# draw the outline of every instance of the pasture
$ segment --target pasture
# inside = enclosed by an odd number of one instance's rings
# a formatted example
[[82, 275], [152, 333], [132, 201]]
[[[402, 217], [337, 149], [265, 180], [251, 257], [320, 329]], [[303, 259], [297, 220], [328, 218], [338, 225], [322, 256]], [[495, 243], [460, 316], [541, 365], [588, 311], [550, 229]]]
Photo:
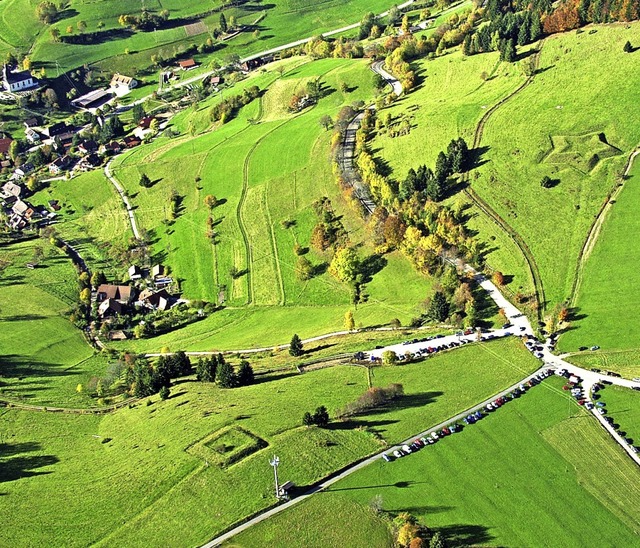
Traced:
[[[2, 259], [9, 263], [0, 276], [0, 345], [2, 352], [0, 359], [0, 398], [29, 404], [76, 407], [91, 405], [92, 400], [85, 392], [77, 393], [77, 384], [87, 384], [92, 377], [103, 372], [105, 361], [96, 356], [82, 334], [66, 317], [76, 302], [79, 289], [75, 269], [66, 255], [42, 238], [2, 246]], [[34, 270], [24, 266], [34, 260], [37, 247], [45, 256]]]
[[[385, 324], [398, 317], [405, 324], [419, 313], [433, 281], [414, 272], [407, 261], [397, 253], [378, 258], [369, 243], [361, 220], [350, 210], [333, 178], [329, 154], [330, 133], [318, 124], [324, 113], [334, 116], [342, 105], [373, 97], [372, 74], [364, 61], [328, 59], [310, 63], [292, 60], [276, 85], [276, 71], [257, 73], [230, 93], [239, 93], [247, 85], [269, 86], [264, 96], [243, 108], [234, 120], [212, 131], [207, 111], [220, 97], [215, 97], [177, 116], [173, 123], [179, 131], [194, 131], [192, 138], [159, 138], [155, 143], [123, 155], [114, 162], [113, 171], [126, 188], [134, 204], [139, 225], [150, 233], [155, 261], [171, 265], [174, 275], [181, 280], [184, 297], [224, 303], [231, 308], [154, 343], [156, 350], [176, 337], [188, 342], [195, 334], [199, 350], [213, 347], [231, 348], [257, 341], [258, 347], [285, 342], [296, 329], [303, 337], [339, 329], [351, 301], [350, 288], [324, 272], [332, 256], [310, 247], [310, 236], [317, 219], [312, 202], [327, 195], [362, 258], [374, 266], [367, 274], [366, 302], [359, 305], [356, 315], [363, 325]], [[309, 80], [319, 78], [323, 95], [317, 105], [293, 116], [282, 105], [295, 90], [302, 90]], [[310, 280], [300, 280], [296, 273], [296, 245], [302, 247], [317, 273]], [[180, 197], [180, 212], [175, 220], [168, 219], [167, 210], [172, 191]], [[144, 189], [137, 184], [143, 171], [153, 180], [153, 187]], [[211, 193], [222, 203], [210, 211], [203, 200]], [[213, 218], [215, 238], [207, 237], [207, 216]], [[216, 335], [213, 331], [232, 322], [238, 328]], [[268, 341], [264, 339], [266, 324], [270, 325]], [[242, 329], [246, 318], [254, 328]], [[233, 267], [241, 273], [232, 277]], [[203, 327], [209, 335], [202, 340]], [[272, 316], [273, 322], [262, 322]]]
[[[456, 48], [437, 58], [415, 61], [420, 84], [416, 89], [381, 112], [379, 116], [384, 121], [390, 120], [386, 128], [376, 134], [372, 146], [389, 166], [392, 172], [390, 177], [401, 182], [406, 176], [408, 169], [424, 164], [433, 169], [439, 152], [445, 150], [451, 139], [461, 136], [472, 146], [476, 125], [487, 109], [522, 83], [524, 78], [517, 64], [500, 63], [498, 52], [466, 57]], [[452, 205], [459, 201], [466, 210], [467, 226], [483, 244], [486, 262], [510, 276], [509, 289], [529, 293], [533, 286], [524, 260], [515, 245], [491, 220], [462, 200], [462, 196], [454, 196], [447, 201]], [[389, 129], [399, 125], [405, 118], [411, 123], [411, 132], [407, 135], [392, 137]], [[481, 148], [479, 162], [486, 161], [485, 150]]]
[[[269, 4], [249, 2], [223, 7], [222, 1], [209, 2], [202, 0], [190, 2], [150, 0], [145, 3], [146, 9], [157, 13], [166, 8], [170, 14], [168, 23], [164, 28], [153, 31], [133, 31], [119, 24], [118, 19], [121, 14], [138, 14], [141, 6], [120, 0], [110, 0], [97, 3], [78, 0], [71, 1], [58, 20], [49, 26], [38, 21], [35, 12], [37, 0], [8, 0], [0, 3], [0, 52], [29, 51], [37, 66], [44, 66], [50, 74], [57, 70], [54, 60], [58, 62], [62, 71], [72, 70], [86, 64], [95, 64], [99, 69], [109, 72], [118, 71], [143, 75], [153, 73], [151, 57], [155, 55], [167, 59], [194, 43], [203, 44], [219, 25], [220, 11], [225, 13], [227, 20], [232, 17], [246, 29], [234, 38], [218, 43], [213, 54], [198, 57], [201, 62], [215, 57], [219, 60], [236, 53], [242, 57], [307, 37], [355, 23], [368, 11], [379, 13], [391, 6], [388, 0], [328, 0], [311, 5], [301, 0], [284, 0]], [[82, 43], [77, 25], [80, 20], [87, 24], [84, 34], [94, 33], [91, 43]], [[65, 41], [55, 42], [51, 37], [50, 28], [57, 28]], [[187, 26], [197, 24], [196, 35]], [[257, 36], [252, 33], [256, 30], [260, 31]], [[18, 11], [22, 17], [14, 16]]]
[[[228, 546], [256, 546], [260, 539], [273, 539], [272, 546], [286, 546], [293, 540], [308, 546], [323, 546], [325, 539], [347, 535], [356, 546], [365, 545], [369, 535], [382, 536], [384, 529], [367, 507], [374, 497], [381, 497], [383, 510], [393, 515], [409, 511], [431, 529], [441, 531], [453, 545], [500, 545], [523, 546], [542, 545], [582, 546], [586, 544], [617, 545], [636, 545], [640, 519], [640, 491], [637, 467], [606, 434], [596, 421], [560, 391], [561, 381], [553, 378], [478, 423], [419, 452], [390, 463], [380, 460], [337, 483], [327, 490], [237, 536]], [[360, 504], [360, 512], [370, 512], [363, 528], [354, 528], [343, 512], [355, 502]], [[320, 520], [301, 520], [310, 515], [320, 515]]]
[[628, 379], [640, 377], [640, 350], [636, 349], [631, 350], [583, 352], [582, 353], [570, 354], [568, 359], [570, 362], [582, 367], [592, 368], [593, 367], [605, 370], [616, 372]]
[[[585, 264], [576, 301], [575, 320], [570, 330], [563, 334], [559, 341], [559, 348], [564, 351], [575, 351], [582, 346], [599, 345], [604, 351], [640, 348], [640, 321], [635, 314], [624, 313], [628, 310], [635, 310], [640, 303], [637, 289], [640, 278], [636, 265], [640, 257], [640, 250], [630, 242], [629, 235], [635, 233], [640, 227], [637, 212], [640, 201], [640, 162], [637, 158], [622, 189], [608, 213], [594, 247]], [[625, 311], [620, 309], [620, 303], [625, 303]]]
[[[503, 340], [480, 345], [472, 345], [412, 365], [375, 369], [375, 384], [402, 383], [407, 395], [390, 406], [321, 429], [300, 427], [303, 412], [324, 404], [331, 414], [367, 390], [367, 374], [364, 368], [341, 366], [299, 374], [292, 371], [257, 377], [255, 385], [229, 390], [187, 380], [176, 384], [168, 401], [154, 397], [103, 417], [5, 411], [0, 426], [0, 435], [5, 442], [0, 477], [5, 495], [0, 498], [0, 508], [6, 517], [0, 540], [4, 545], [21, 546], [44, 544], [148, 546], [150, 542], [173, 546], [201, 544], [223, 529], [272, 503], [272, 472], [267, 459], [275, 453], [281, 458], [280, 475], [304, 488], [337, 469], [381, 448], [380, 437], [391, 444], [492, 394], [538, 366], [517, 340]], [[231, 465], [219, 466], [228, 458], [237, 459], [240, 449], [250, 447], [249, 453]], [[38, 518], [31, 511], [37, 500]], [[497, 355], [508, 356], [503, 362]]]
[[[541, 274], [549, 310], [569, 297], [579, 253], [594, 217], [608, 193], [613, 187], [631, 149], [640, 142], [640, 129], [629, 114], [640, 101], [639, 73], [635, 68], [638, 60], [622, 51], [625, 41], [639, 42], [640, 38], [640, 23], [588, 27], [580, 31], [549, 36], [542, 45], [538, 72], [532, 83], [497, 109], [485, 126], [482, 142], [484, 162], [471, 177], [473, 187], [524, 239], [533, 253]], [[551, 177], [553, 188], [542, 188], [540, 181], [545, 176]], [[608, 71], [601, 72], [595, 68], [607, 65]]]

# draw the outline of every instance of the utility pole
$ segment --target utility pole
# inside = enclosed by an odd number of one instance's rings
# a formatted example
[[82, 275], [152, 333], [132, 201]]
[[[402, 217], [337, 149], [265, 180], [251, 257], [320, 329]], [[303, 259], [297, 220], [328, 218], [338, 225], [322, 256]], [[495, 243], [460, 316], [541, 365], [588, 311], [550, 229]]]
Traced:
[[279, 499], [280, 497], [279, 492], [279, 488], [278, 477], [277, 468], [279, 464], [279, 457], [275, 456], [270, 460], [270, 464], [273, 468], [274, 470], [275, 484], [275, 490], [276, 498]]

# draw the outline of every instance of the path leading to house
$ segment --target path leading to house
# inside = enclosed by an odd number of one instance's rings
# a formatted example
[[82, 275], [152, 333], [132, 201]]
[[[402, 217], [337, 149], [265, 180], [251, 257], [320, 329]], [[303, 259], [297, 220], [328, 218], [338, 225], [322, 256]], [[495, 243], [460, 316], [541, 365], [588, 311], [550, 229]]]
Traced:
[[124, 189], [120, 184], [111, 171], [111, 167], [112, 159], [104, 166], [104, 172], [106, 177], [113, 185], [120, 196], [126, 210], [134, 236], [138, 240], [140, 237], [135, 217], [134, 211]]
[[[624, 181], [616, 185], [606, 198], [605, 201], [591, 226], [579, 255], [570, 296], [570, 306], [575, 307], [582, 280], [583, 273], [586, 262], [594, 248], [600, 234], [603, 225], [612, 206], [615, 202], [624, 187]], [[640, 145], [631, 152], [628, 158], [623, 174], [623, 180], [627, 177], [633, 165], [634, 160], [640, 153]]]

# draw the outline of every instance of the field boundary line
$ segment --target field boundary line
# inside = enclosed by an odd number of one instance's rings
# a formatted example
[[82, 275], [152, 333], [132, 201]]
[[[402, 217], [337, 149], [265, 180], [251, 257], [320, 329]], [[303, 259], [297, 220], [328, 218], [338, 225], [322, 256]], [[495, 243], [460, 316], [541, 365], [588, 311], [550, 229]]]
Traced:
[[[462, 181], [468, 184], [463, 191], [475, 205], [507, 234], [516, 245], [523, 255], [527, 263], [533, 283], [537, 303], [536, 312], [539, 320], [546, 302], [542, 280], [536, 261], [528, 246], [520, 234], [516, 231], [483, 199], [471, 188], [469, 172], [463, 174]], [[539, 43], [538, 49], [534, 56], [534, 72], [522, 84], [494, 105], [482, 116], [475, 129], [472, 148], [477, 149], [480, 145], [486, 123], [495, 112], [503, 105], [518, 94], [532, 83], [538, 68], [540, 55], [544, 42], [543, 38]]]
[[635, 159], [640, 153], [640, 145], [633, 149], [628, 158], [622, 176], [623, 181], [615, 184], [606, 197], [590, 228], [579, 254], [569, 298], [569, 306], [574, 307], [577, 301], [578, 294], [582, 283], [584, 269], [587, 261], [591, 254], [597, 242], [603, 226], [607, 218], [613, 202], [620, 194], [625, 186], [624, 182], [633, 165]]
[[278, 304], [280, 306], [284, 306], [285, 302], [285, 291], [280, 263], [280, 258], [278, 252], [277, 242], [275, 233], [274, 226], [269, 207], [268, 195], [269, 187], [269, 180], [265, 185], [265, 192], [263, 196], [265, 211], [269, 225], [271, 246], [273, 253], [273, 261], [275, 268], [278, 281], [278, 285], [280, 292], [280, 298]]

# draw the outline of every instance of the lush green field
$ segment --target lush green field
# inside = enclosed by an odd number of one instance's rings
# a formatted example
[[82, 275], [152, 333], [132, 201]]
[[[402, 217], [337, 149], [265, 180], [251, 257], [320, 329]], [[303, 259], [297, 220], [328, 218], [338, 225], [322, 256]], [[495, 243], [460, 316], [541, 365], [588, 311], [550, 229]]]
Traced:
[[[634, 245], [629, 245], [629, 234], [633, 234], [640, 226], [637, 215], [637, 210], [640, 203], [640, 161], [636, 160], [622, 191], [617, 198], [604, 223], [594, 248], [585, 265], [576, 303], [578, 320], [574, 322], [573, 328], [560, 338], [559, 347], [566, 351], [574, 351], [583, 346], [599, 345], [603, 350], [615, 350], [640, 348], [640, 321], [635, 314], [625, 312], [634, 310], [640, 303], [640, 297], [636, 291], [640, 278], [636, 267], [640, 252]], [[620, 303], [625, 303], [625, 310], [620, 309]]]
[[47, 206], [48, 200], [57, 200], [62, 208], [58, 213], [58, 223], [54, 224], [56, 232], [79, 252], [92, 270], [102, 269], [112, 279], [126, 279], [126, 270], [118, 268], [116, 262], [108, 250], [108, 245], [123, 246], [132, 235], [128, 217], [118, 194], [100, 169], [80, 175], [72, 180], [51, 181], [46, 188], [40, 191], [30, 199], [33, 204]]
[[[488, 148], [483, 157], [487, 162], [479, 168], [477, 181], [472, 175], [473, 186], [524, 239], [532, 251], [542, 276], [548, 306], [554, 306], [568, 297], [580, 250], [592, 221], [625, 162], [627, 153], [640, 142], [640, 128], [629, 114], [640, 101], [640, 83], [636, 58], [623, 52], [624, 41], [638, 42], [640, 38], [640, 23], [587, 28], [583, 32], [554, 35], [546, 39], [542, 48], [538, 73], [531, 84], [497, 110], [485, 127], [482, 146]], [[546, 190], [539, 185], [543, 176], [548, 176], [558, 184]], [[608, 66], [604, 73], [595, 67]]]
[[[83, 65], [96, 63], [102, 70], [132, 72], [142, 71], [151, 65], [151, 55], [159, 55], [166, 60], [192, 44], [203, 44], [219, 25], [219, 12], [210, 12], [221, 7], [222, 2], [199, 0], [191, 2], [149, 0], [143, 5], [151, 11], [170, 10], [170, 19], [166, 28], [152, 32], [133, 32], [117, 23], [120, 14], [139, 14], [141, 5], [119, 0], [110, 0], [96, 3], [79, 0], [71, 1], [62, 18], [49, 27], [39, 22], [35, 14], [36, 0], [5, 0], [0, 5], [0, 52], [16, 50], [31, 51], [31, 58], [49, 70], [50, 75], [55, 72], [55, 60], [59, 63], [62, 70], [71, 70]], [[314, 4], [297, 0], [278, 0], [277, 3], [248, 2], [225, 8], [224, 12], [228, 20], [234, 15], [238, 24], [248, 26], [247, 31], [228, 41], [219, 44], [212, 56], [220, 59], [234, 53], [244, 56], [357, 22], [368, 11], [380, 12], [390, 7], [389, 0], [329, 0]], [[87, 23], [86, 33], [97, 33], [98, 38], [91, 44], [72, 43], [68, 40], [55, 43], [50, 34], [50, 28], [57, 28], [63, 37], [77, 38], [79, 20]], [[191, 35], [185, 25], [202, 22], [196, 35]], [[258, 37], [253, 36], [253, 27], [261, 31]], [[199, 56], [200, 61], [207, 61], [211, 56]], [[66, 31], [69, 26], [74, 27], [71, 35]], [[260, 16], [261, 22], [253, 25]]]
[[612, 351], [600, 351], [579, 353], [570, 355], [568, 359], [570, 362], [583, 367], [591, 368], [595, 367], [604, 370], [608, 370], [616, 372], [629, 379], [640, 377], [640, 350], [634, 349], [635, 350]]
[[[96, 357], [79, 330], [73, 326], [65, 316], [74, 306], [79, 291], [74, 268], [67, 256], [44, 240], [36, 239], [2, 247], [0, 255], [11, 263], [0, 276], [0, 398], [31, 404], [41, 405], [86, 406], [92, 401], [85, 393], [76, 393], [78, 383], [85, 385], [95, 374], [101, 374], [106, 364], [101, 358]], [[33, 260], [35, 247], [40, 247], [46, 257], [36, 269], [29, 269], [24, 265]]]
[[604, 402], [608, 413], [619, 426], [618, 430], [622, 433], [623, 437], [630, 439], [635, 446], [640, 446], [640, 394], [630, 389], [612, 385], [613, 386], [606, 386], [604, 390], [600, 391], [600, 400]]
[[[392, 443], [466, 408], [522, 377], [538, 365], [516, 340], [505, 340], [470, 346], [409, 366], [375, 369], [374, 383], [402, 382], [407, 395], [395, 405], [322, 430], [299, 427], [302, 413], [325, 404], [331, 414], [367, 390], [367, 374], [364, 368], [342, 366], [298, 374], [293, 372], [261, 377], [256, 385], [225, 391], [211, 385], [186, 381], [172, 388], [173, 396], [164, 402], [154, 395], [152, 405], [140, 404], [104, 417], [6, 411], [0, 424], [0, 435], [6, 444], [2, 453], [0, 509], [5, 517], [0, 543], [15, 546], [50, 544], [81, 545], [90, 544], [140, 546], [154, 543], [179, 546], [200, 544], [224, 528], [271, 503], [272, 475], [267, 459], [275, 453], [281, 457], [280, 476], [304, 487], [326, 474], [380, 448], [379, 436]], [[256, 436], [269, 444], [225, 468], [219, 465], [256, 442]], [[37, 500], [38, 518], [33, 517], [32, 509]]]
[[[562, 393], [559, 379], [551, 379], [521, 398], [460, 433], [393, 463], [376, 462], [290, 510], [260, 524], [233, 539], [236, 546], [259, 546], [265, 538], [274, 546], [287, 546], [290, 531], [296, 533], [295, 541], [308, 546], [325, 546], [324, 539], [344, 533], [356, 546], [365, 545], [367, 538], [380, 538], [385, 527], [370, 516], [363, 527], [354, 527], [342, 512], [356, 501], [363, 512], [374, 497], [381, 496], [384, 510], [392, 514], [411, 512], [429, 527], [439, 530], [455, 545], [481, 545], [534, 546], [637, 545], [640, 519], [640, 491], [637, 467], [609, 438], [597, 422]], [[302, 520], [309, 515], [320, 515], [320, 520]]]
[[[243, 108], [236, 119], [211, 132], [208, 107], [221, 99], [217, 96], [177, 116], [173, 123], [178, 131], [196, 134], [191, 138], [162, 139], [117, 158], [113, 170], [130, 194], [140, 226], [150, 231], [156, 260], [169, 264], [175, 276], [181, 280], [184, 297], [217, 301], [221, 294], [230, 308], [198, 324], [157, 339], [138, 343], [139, 348], [157, 349], [180, 340], [196, 349], [227, 348], [256, 345], [264, 346], [286, 342], [295, 330], [305, 337], [342, 328], [343, 315], [350, 305], [350, 289], [325, 273], [301, 282], [295, 272], [296, 261], [295, 244], [307, 248], [317, 218], [312, 205], [317, 198], [328, 196], [363, 259], [373, 256], [373, 249], [367, 244], [362, 221], [349, 209], [332, 177], [329, 151], [330, 134], [318, 124], [324, 113], [334, 116], [342, 105], [373, 97], [372, 74], [364, 61], [328, 59], [301, 65], [299, 60], [290, 61], [282, 78], [276, 81], [276, 70], [256, 74], [230, 93], [239, 93], [246, 85], [270, 86], [262, 98]], [[386, 255], [381, 261], [382, 268], [366, 286], [367, 301], [356, 310], [357, 322], [366, 325], [385, 324], [398, 317], [404, 324], [420, 313], [420, 308], [431, 287], [432, 281], [416, 273], [399, 254]], [[311, 79], [320, 78], [325, 95], [316, 106], [294, 117], [284, 108], [292, 94]], [[202, 201], [211, 193], [224, 203], [212, 210], [217, 235], [215, 246], [207, 236], [206, 221], [209, 211]], [[166, 222], [170, 192], [176, 191], [181, 199], [181, 213], [174, 222]], [[310, 248], [306, 257], [322, 272], [331, 257]], [[146, 172], [155, 184], [147, 190], [138, 185], [140, 173]], [[234, 279], [230, 273], [233, 266], [245, 274]], [[283, 228], [283, 221], [295, 221], [291, 228]], [[225, 329], [230, 324], [237, 325], [232, 333]], [[348, 84], [348, 91], [341, 91], [341, 83]]]

